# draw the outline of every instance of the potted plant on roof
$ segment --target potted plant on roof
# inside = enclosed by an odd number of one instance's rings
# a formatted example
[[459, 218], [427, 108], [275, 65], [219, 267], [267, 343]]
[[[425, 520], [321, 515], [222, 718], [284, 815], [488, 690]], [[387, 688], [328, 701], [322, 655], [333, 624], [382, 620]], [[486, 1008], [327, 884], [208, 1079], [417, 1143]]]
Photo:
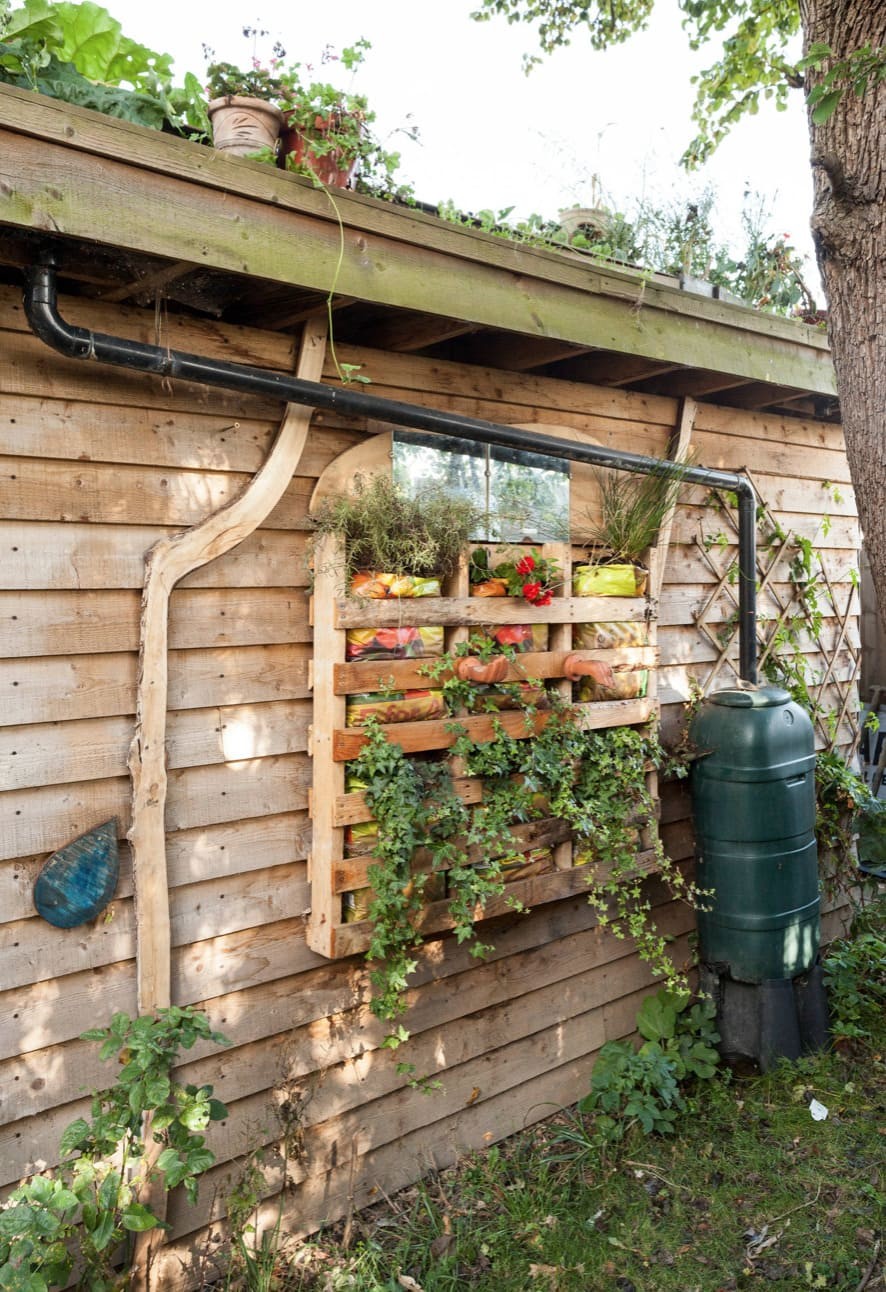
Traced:
[[[309, 79], [310, 65], [294, 64], [281, 73], [282, 90], [279, 102], [285, 118], [278, 161], [281, 167], [325, 186], [342, 187], [358, 183], [361, 190], [384, 196], [395, 191], [394, 176], [400, 161], [399, 153], [387, 151], [372, 129], [376, 116], [364, 95], [341, 89], [329, 81]], [[328, 49], [324, 52], [323, 63], [338, 62], [350, 73], [356, 73], [372, 45], [362, 38], [338, 54]], [[400, 131], [413, 139], [417, 132], [410, 127]]]
[[[334, 187], [344, 187], [350, 180], [363, 150], [368, 126], [374, 119], [365, 97], [339, 89], [329, 82], [303, 78], [301, 64], [295, 64], [284, 72], [280, 105], [284, 115], [284, 126], [279, 163], [288, 169]], [[362, 38], [338, 55], [327, 49], [323, 57], [323, 62], [338, 61], [353, 74], [363, 61], [370, 44]]]
[[276, 156], [278, 142], [284, 123], [283, 113], [275, 101], [285, 92], [280, 76], [282, 48], [275, 45], [275, 59], [269, 68], [253, 58], [251, 67], [242, 69], [228, 62], [212, 62], [207, 69], [208, 115], [211, 123], [213, 147], [232, 156], [246, 156], [270, 152]]

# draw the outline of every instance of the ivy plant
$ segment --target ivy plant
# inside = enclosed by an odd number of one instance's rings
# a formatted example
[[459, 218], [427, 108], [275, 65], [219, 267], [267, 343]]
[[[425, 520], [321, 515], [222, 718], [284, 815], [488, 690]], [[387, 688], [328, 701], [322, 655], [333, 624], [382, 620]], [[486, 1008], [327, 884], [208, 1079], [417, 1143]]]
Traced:
[[[117, 1059], [116, 1079], [109, 1089], [93, 1094], [90, 1120], [78, 1117], [63, 1133], [60, 1143], [61, 1164], [51, 1177], [39, 1174], [14, 1191], [0, 1213], [0, 1288], [15, 1292], [43, 1292], [66, 1285], [77, 1263], [79, 1286], [94, 1292], [111, 1292], [121, 1286], [118, 1246], [133, 1233], [167, 1226], [140, 1200], [148, 1183], [159, 1177], [167, 1190], [182, 1185], [190, 1201], [196, 1201], [199, 1177], [216, 1161], [203, 1133], [210, 1121], [226, 1117], [226, 1107], [212, 1096], [212, 1086], [180, 1085], [171, 1075], [179, 1054], [201, 1040], [220, 1045], [229, 1043], [221, 1034], [212, 1030], [205, 1016], [192, 1009], [175, 1007], [133, 1019], [124, 1013], [115, 1014], [108, 1028], [89, 1030], [81, 1038], [99, 1043], [101, 1060]], [[149, 1114], [154, 1141], [162, 1148], [154, 1163], [146, 1155], [141, 1128]]]
[[[483, 778], [483, 801], [471, 808], [456, 793], [449, 759], [407, 756], [373, 720], [366, 725], [367, 741], [350, 770], [365, 787], [367, 802], [379, 827], [375, 861], [367, 874], [375, 896], [368, 913], [374, 930], [367, 955], [372, 963], [373, 1009], [380, 1017], [394, 1021], [405, 1008], [404, 992], [416, 964], [415, 951], [420, 939], [415, 927], [429, 873], [446, 873], [449, 909], [457, 941], [471, 941], [474, 954], [483, 955], [489, 948], [476, 937], [475, 920], [491, 898], [505, 893], [504, 868], [522, 855], [512, 832], [515, 825], [545, 818], [562, 819], [571, 829], [578, 863], [585, 863], [589, 897], [601, 923], [619, 937], [633, 937], [641, 957], [671, 984], [683, 982], [663, 936], [655, 926], [645, 880], [647, 871], [637, 858], [641, 830], [654, 824], [655, 806], [647, 786], [647, 771], [662, 757], [656, 736], [630, 726], [584, 731], [575, 707], [539, 683], [511, 693], [509, 703], [523, 710], [526, 732], [515, 735], [498, 717], [492, 695], [492, 734], [478, 739], [455, 712], [449, 726], [454, 738], [451, 750], [465, 776]], [[471, 684], [457, 679], [454, 666], [460, 653], [483, 650], [482, 643], [469, 642], [430, 666], [454, 710], [470, 709]], [[668, 857], [654, 829], [650, 844], [660, 876], [674, 896], [696, 903], [700, 894]], [[542, 725], [535, 722], [540, 696], [547, 707]], [[420, 871], [414, 865], [417, 848], [425, 851]]]

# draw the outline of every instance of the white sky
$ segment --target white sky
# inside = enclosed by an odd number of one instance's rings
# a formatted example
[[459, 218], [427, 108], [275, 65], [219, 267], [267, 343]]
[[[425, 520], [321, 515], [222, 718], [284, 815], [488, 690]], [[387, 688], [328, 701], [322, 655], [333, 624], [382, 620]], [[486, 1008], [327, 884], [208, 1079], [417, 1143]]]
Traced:
[[481, 25], [469, 19], [476, 0], [329, 0], [297, 6], [277, 0], [256, 0], [249, 7], [227, 0], [112, 0], [107, 4], [127, 35], [174, 57], [177, 72], [205, 73], [202, 42], [212, 45], [218, 58], [246, 66], [253, 47], [240, 33], [244, 24], [259, 25], [270, 33], [257, 52], [268, 58], [275, 37], [286, 46], [288, 62], [314, 63], [323, 80], [346, 76], [341, 68], [320, 69], [320, 54], [327, 44], [340, 48], [365, 35], [373, 46], [352, 87], [368, 96], [383, 139], [411, 118], [422, 132], [419, 144], [392, 135], [387, 145], [403, 152], [402, 176], [413, 182], [418, 199], [433, 203], [450, 198], [461, 210], [516, 208], [513, 215], [555, 217], [559, 208], [591, 202], [591, 178], [598, 173], [609, 205], [629, 210], [632, 196], [645, 193], [658, 202], [696, 195], [707, 181], [717, 190], [716, 231], [727, 242], [740, 240], [739, 215], [746, 186], [764, 196], [772, 212], [770, 227], [814, 260], [808, 228], [811, 188], [805, 118], [800, 95], [785, 114], [765, 104], [758, 116], [742, 123], [704, 171], [688, 177], [676, 164], [692, 136], [690, 76], [714, 59], [716, 46], [693, 56], [681, 28], [676, 0], [658, 0], [649, 30], [604, 53], [593, 52], [579, 31], [572, 47], [550, 57], [527, 78], [521, 70], [521, 55], [537, 47], [532, 29], [497, 19]]

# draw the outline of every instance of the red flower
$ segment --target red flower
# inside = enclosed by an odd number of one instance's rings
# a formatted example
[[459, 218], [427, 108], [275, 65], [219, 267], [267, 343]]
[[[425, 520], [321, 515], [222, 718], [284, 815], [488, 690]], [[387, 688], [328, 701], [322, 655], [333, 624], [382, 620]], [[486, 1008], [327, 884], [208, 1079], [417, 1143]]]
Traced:
[[533, 603], [537, 606], [545, 606], [551, 603], [552, 599], [552, 595], [550, 591], [548, 591], [537, 597]]
[[522, 588], [522, 594], [525, 599], [531, 603], [535, 603], [537, 598], [541, 595], [542, 589], [542, 585], [540, 581], [525, 583]]
[[527, 554], [517, 561], [514, 568], [517, 574], [522, 576], [530, 574], [535, 568], [535, 561], [533, 555]]

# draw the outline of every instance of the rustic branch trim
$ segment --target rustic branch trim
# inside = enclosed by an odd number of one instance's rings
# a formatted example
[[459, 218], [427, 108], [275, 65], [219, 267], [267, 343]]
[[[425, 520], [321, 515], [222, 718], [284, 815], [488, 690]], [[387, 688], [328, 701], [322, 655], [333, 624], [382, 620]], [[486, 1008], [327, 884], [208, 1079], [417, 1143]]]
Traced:
[[[128, 761], [132, 785], [132, 823], [128, 833], [133, 865], [136, 915], [136, 965], [138, 1013], [151, 1013], [171, 1005], [171, 940], [165, 834], [166, 776], [166, 727], [168, 696], [168, 622], [170, 593], [181, 578], [230, 550], [255, 531], [282, 497], [301, 458], [313, 410], [289, 404], [274, 443], [267, 459], [241, 495], [192, 528], [158, 542], [147, 553], [142, 601], [136, 723]], [[320, 380], [326, 345], [326, 321], [305, 325], [297, 367], [298, 378], [310, 381]], [[132, 1287], [135, 1292], [146, 1292], [151, 1283], [151, 1264], [164, 1234], [160, 1228], [138, 1235], [134, 1254]], [[148, 1201], [155, 1214], [163, 1218], [166, 1194], [154, 1188]], [[144, 1129], [149, 1158], [159, 1152], [148, 1123]]]

